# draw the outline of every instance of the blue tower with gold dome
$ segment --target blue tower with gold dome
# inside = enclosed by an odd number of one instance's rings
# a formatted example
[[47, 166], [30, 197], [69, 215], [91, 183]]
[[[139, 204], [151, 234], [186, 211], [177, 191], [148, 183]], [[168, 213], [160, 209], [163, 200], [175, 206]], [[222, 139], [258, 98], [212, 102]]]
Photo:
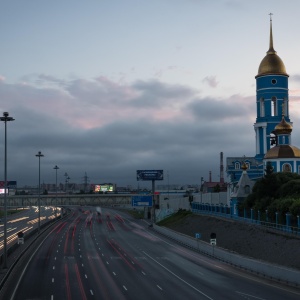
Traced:
[[[263, 176], [267, 160], [273, 163], [275, 171], [279, 171], [276, 154], [276, 150], [270, 152], [275, 146], [282, 154], [282, 149], [287, 148], [295, 150], [293, 154], [285, 152], [285, 159], [292, 157], [296, 158], [298, 153], [294, 146], [288, 146], [291, 142], [291, 138], [290, 131], [281, 131], [277, 129], [284, 123], [284, 126], [292, 126], [289, 117], [289, 105], [288, 82], [289, 76], [286, 71], [285, 65], [274, 49], [273, 41], [272, 22], [272, 14], [270, 14], [270, 23], [269, 48], [265, 56], [260, 63], [256, 77], [256, 106], [257, 116], [254, 124], [256, 147], [256, 152], [254, 157], [227, 157], [226, 166], [226, 170], [227, 174], [230, 178], [231, 183], [236, 184], [239, 180], [243, 172], [242, 166], [245, 164], [247, 167], [247, 173], [250, 179], [257, 179]], [[292, 168], [290, 168], [294, 173], [298, 165], [291, 163]]]
[[285, 121], [289, 123], [289, 106], [288, 83], [288, 78], [289, 76], [286, 71], [285, 65], [274, 49], [273, 45], [272, 20], [270, 17], [270, 32], [269, 49], [266, 55], [261, 62], [259, 66], [258, 73], [256, 76], [256, 101], [257, 115], [256, 122], [254, 125], [256, 136], [256, 153], [255, 157], [258, 161], [262, 161], [263, 157], [272, 146], [277, 145], [276, 136], [274, 133], [275, 126], [281, 121], [282, 112], [284, 112]]

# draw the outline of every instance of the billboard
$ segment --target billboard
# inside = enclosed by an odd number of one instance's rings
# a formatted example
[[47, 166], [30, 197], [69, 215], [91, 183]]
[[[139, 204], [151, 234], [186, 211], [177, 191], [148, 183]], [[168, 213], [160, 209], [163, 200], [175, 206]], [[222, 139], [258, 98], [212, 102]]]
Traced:
[[114, 192], [114, 185], [110, 184], [95, 184], [94, 187], [94, 192]]
[[[17, 187], [17, 181], [7, 181], [7, 187], [12, 189], [16, 189]], [[4, 188], [5, 186], [5, 181], [0, 181], [0, 188]]]
[[[5, 194], [5, 188], [0, 188], [0, 194]], [[6, 189], [6, 194], [8, 194], [8, 189]]]
[[163, 180], [163, 170], [137, 170], [137, 181], [157, 180]]

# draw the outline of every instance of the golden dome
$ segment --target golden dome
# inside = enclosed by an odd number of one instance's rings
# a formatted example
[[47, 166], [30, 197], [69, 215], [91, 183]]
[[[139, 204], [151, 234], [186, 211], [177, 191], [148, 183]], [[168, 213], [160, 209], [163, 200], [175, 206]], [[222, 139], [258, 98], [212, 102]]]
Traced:
[[282, 118], [281, 122], [277, 125], [276, 126], [274, 130], [274, 132], [276, 135], [285, 134], [289, 134], [291, 133], [293, 128], [290, 124], [286, 122], [284, 116], [282, 116]]
[[287, 158], [300, 158], [300, 149], [294, 146], [288, 145], [279, 145], [272, 148], [265, 154], [264, 159]]
[[261, 62], [259, 67], [257, 77], [264, 75], [273, 74], [279, 75], [283, 75], [288, 76], [285, 66], [283, 62], [280, 57], [276, 54], [276, 52], [273, 54], [268, 51], [267, 54]]
[[246, 171], [248, 168], [247, 164], [244, 162], [241, 168], [242, 168], [243, 171]]
[[271, 74], [288, 76], [285, 66], [283, 62], [279, 56], [277, 54], [273, 47], [272, 25], [272, 20], [270, 20], [270, 35], [269, 50], [267, 51], [267, 55], [264, 57], [259, 66], [258, 73], [255, 78], [259, 77], [260, 76]]

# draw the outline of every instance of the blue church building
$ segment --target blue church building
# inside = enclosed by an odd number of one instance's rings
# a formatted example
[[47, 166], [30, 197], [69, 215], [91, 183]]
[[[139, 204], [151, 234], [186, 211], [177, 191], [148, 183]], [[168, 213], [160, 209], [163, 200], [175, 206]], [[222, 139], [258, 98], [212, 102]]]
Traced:
[[272, 27], [272, 18], [270, 18], [270, 27], [269, 48], [265, 56], [262, 60], [259, 66], [257, 75], [255, 76], [256, 82], [256, 106], [257, 116], [254, 125], [256, 148], [256, 153], [254, 157], [227, 157], [226, 164], [226, 170], [227, 174], [230, 178], [232, 189], [239, 181], [244, 171], [246, 164], [248, 177], [253, 180], [259, 179], [263, 176], [268, 162], [272, 165], [274, 172], [291, 172], [300, 174], [300, 150], [296, 147], [291, 145], [291, 140], [292, 124], [289, 117], [289, 103], [288, 82], [289, 76], [286, 71], [285, 65], [274, 49]]

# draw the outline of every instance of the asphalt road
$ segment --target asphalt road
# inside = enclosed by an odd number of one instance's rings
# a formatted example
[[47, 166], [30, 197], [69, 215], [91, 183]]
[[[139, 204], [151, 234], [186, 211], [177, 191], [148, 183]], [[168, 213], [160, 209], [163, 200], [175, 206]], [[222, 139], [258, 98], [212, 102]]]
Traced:
[[98, 215], [94, 208], [84, 208], [85, 212], [75, 209], [71, 217], [57, 224], [40, 248], [38, 248], [24, 269], [20, 279], [16, 278], [12, 299], [16, 300], [37, 299], [61, 300], [86, 299], [141, 299], [145, 300], [162, 299], [212, 299], [217, 300], [221, 299], [278, 300], [300, 299], [300, 291], [259, 278], [185, 248], [154, 232], [145, 221], [135, 219], [122, 212], [102, 207], [102, 214]]
[[[37, 229], [39, 222], [39, 212], [38, 207], [33, 206], [31, 207], [27, 207], [15, 214], [13, 214], [7, 217], [7, 248], [11, 247], [13, 244], [17, 243], [18, 237], [18, 232], [23, 232], [25, 237], [29, 232]], [[49, 206], [41, 206], [40, 217], [40, 226], [52, 219], [55, 218], [55, 214], [60, 215], [60, 207], [55, 212], [55, 207]], [[3, 253], [4, 243], [4, 222], [3, 224], [4, 219], [2, 219], [0, 223], [0, 254]]]

